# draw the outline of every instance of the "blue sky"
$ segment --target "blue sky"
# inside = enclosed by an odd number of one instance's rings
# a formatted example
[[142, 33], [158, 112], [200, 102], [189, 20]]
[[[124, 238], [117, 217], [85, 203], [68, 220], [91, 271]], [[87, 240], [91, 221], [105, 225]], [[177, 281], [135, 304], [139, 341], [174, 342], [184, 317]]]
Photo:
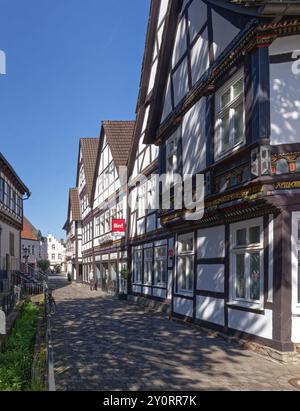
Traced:
[[64, 234], [61, 229], [66, 219], [67, 211], [68, 188], [75, 185], [79, 137], [98, 137], [102, 120], [133, 119], [138, 91], [150, 0], [0, 0], [0, 47], [7, 55], [7, 74], [0, 77], [0, 149], [32, 192], [30, 200], [25, 202], [25, 213], [36, 227], [41, 229], [44, 234], [51, 232], [60, 237]]

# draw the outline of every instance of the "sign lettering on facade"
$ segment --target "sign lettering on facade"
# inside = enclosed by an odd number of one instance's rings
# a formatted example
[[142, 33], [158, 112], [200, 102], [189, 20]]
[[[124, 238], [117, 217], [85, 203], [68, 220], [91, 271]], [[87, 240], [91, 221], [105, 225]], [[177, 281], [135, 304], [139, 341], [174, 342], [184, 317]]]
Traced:
[[300, 187], [300, 181], [290, 181], [288, 182], [280, 182], [275, 184], [275, 190], [280, 190], [295, 189], [299, 189]]

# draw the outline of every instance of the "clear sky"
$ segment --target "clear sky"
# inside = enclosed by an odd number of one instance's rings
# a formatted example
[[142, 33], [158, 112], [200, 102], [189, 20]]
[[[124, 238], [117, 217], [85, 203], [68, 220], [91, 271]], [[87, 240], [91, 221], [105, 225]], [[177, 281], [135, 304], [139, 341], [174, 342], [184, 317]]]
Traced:
[[49, 231], [59, 237], [64, 235], [62, 228], [67, 217], [68, 188], [75, 186], [79, 137], [99, 137], [101, 120], [134, 119], [148, 17], [150, 0], [0, 0], [0, 49], [7, 54], [7, 75], [0, 75], [0, 149], [32, 192], [32, 196], [25, 204], [25, 213], [32, 223], [46, 235]]

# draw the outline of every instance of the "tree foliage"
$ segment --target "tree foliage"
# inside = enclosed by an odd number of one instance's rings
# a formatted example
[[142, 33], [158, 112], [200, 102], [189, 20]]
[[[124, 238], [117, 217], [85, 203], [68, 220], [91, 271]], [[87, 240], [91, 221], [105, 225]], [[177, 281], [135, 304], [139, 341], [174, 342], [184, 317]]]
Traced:
[[49, 269], [50, 265], [50, 261], [48, 260], [41, 260], [37, 262], [37, 264], [38, 268], [45, 272]]

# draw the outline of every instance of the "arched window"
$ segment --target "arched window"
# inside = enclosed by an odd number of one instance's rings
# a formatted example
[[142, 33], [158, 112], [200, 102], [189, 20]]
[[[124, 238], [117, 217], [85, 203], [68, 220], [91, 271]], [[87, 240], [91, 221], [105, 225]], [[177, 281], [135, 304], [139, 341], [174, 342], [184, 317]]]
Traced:
[[278, 175], [285, 174], [289, 173], [289, 168], [288, 161], [285, 159], [281, 159], [276, 162], [276, 174]]

